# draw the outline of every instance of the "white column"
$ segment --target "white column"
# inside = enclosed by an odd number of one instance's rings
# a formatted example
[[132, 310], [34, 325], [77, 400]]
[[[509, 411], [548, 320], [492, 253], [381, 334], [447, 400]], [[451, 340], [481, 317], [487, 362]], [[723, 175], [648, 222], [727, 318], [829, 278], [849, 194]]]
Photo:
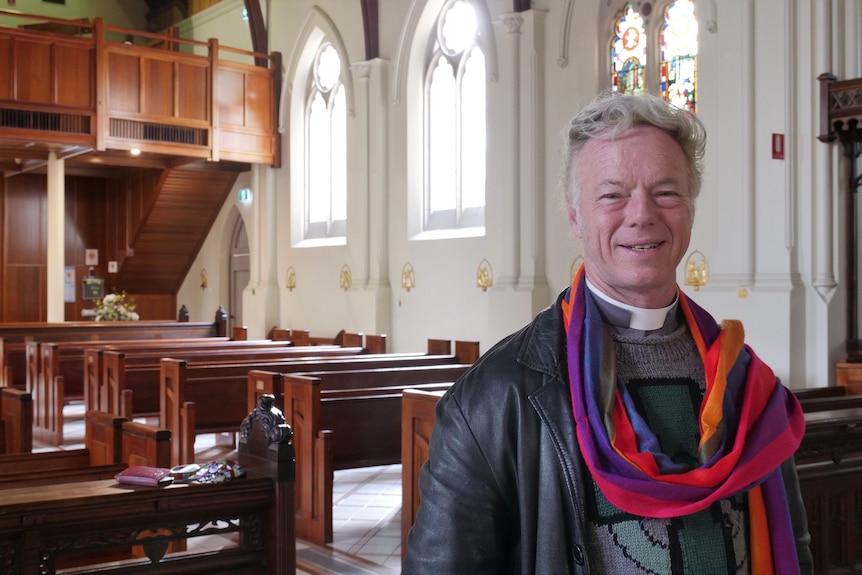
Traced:
[[65, 175], [64, 160], [58, 158], [54, 152], [49, 152], [47, 171], [47, 266], [46, 272], [47, 280], [47, 322], [65, 322], [64, 297], [65, 233], [65, 190], [64, 181]]
[[[834, 192], [832, 168], [833, 164], [832, 156], [839, 153], [839, 146], [824, 145], [815, 147], [812, 165], [813, 181], [817, 189], [814, 193], [813, 210], [813, 277], [812, 284], [824, 302], [828, 302], [834, 293], [836, 286], [833, 268], [833, 243], [832, 196]], [[815, 69], [824, 72], [832, 72], [831, 36], [832, 29], [831, 3], [825, 2], [814, 2], [813, 16], [814, 58]], [[814, 134], [820, 128], [815, 123]], [[818, 118], [812, 115], [816, 123]], [[821, 105], [818, 100], [814, 105]]]
[[254, 165], [252, 169], [252, 189], [253, 215], [252, 234], [249, 238], [250, 242], [250, 281], [243, 293], [243, 321], [249, 328], [249, 338], [264, 338], [270, 327], [278, 324], [280, 316], [280, 306], [277, 264], [277, 192], [273, 167]]
[[503, 212], [507, 221], [508, 246], [502, 253], [500, 272], [495, 282], [495, 288], [516, 288], [520, 274], [521, 224], [520, 218], [521, 178], [521, 159], [520, 154], [521, 132], [521, 27], [524, 21], [520, 13], [503, 14], [499, 20], [504, 30], [503, 41], [502, 60], [509, 69], [509, 73], [501, 74], [500, 81], [508, 97], [506, 115], [511, 123], [511, 141], [505, 153], [509, 158], [505, 169], [508, 173], [504, 179], [509, 185], [496, 191], [505, 198]]
[[754, 67], [755, 57], [755, 15], [754, 0], [746, 0], [743, 12], [743, 43], [742, 76], [744, 80], [745, 102], [742, 106], [742, 125], [745, 133], [741, 142], [742, 152], [742, 208], [740, 214], [740, 225], [742, 238], [740, 284], [750, 286], [754, 284], [756, 268], [755, 254], [756, 250], [755, 225], [755, 183], [756, 177], [754, 163], [755, 115], [755, 71]]

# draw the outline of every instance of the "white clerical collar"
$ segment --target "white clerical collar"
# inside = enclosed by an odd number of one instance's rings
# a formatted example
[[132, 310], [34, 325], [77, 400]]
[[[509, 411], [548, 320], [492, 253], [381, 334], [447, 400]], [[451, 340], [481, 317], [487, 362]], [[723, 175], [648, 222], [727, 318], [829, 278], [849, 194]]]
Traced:
[[640, 308], [618, 301], [602, 292], [592, 284], [589, 280], [585, 278], [586, 285], [595, 296], [604, 301], [610, 304], [626, 311], [630, 314], [629, 323], [629, 328], [645, 331], [650, 331], [660, 329], [663, 327], [670, 311], [676, 308], [678, 301], [678, 293], [672, 303], [665, 307], [656, 309]]

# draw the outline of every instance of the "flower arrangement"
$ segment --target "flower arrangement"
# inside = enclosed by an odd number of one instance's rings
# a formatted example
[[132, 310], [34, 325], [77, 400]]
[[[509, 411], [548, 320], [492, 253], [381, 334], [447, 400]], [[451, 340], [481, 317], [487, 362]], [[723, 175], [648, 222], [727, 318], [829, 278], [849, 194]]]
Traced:
[[136, 307], [135, 303], [128, 298], [125, 292], [118, 294], [113, 293], [105, 295], [102, 300], [97, 301], [95, 319], [97, 321], [130, 321], [139, 320], [139, 314], [135, 311]]

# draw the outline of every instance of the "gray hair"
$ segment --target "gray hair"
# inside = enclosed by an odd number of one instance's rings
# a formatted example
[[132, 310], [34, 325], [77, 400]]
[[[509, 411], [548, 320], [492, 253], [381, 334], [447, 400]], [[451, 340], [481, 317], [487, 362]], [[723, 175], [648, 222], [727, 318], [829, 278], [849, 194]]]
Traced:
[[565, 138], [561, 185], [568, 206], [579, 211], [580, 189], [577, 160], [585, 144], [592, 138], [613, 139], [633, 127], [650, 126], [663, 130], [679, 144], [686, 158], [688, 166], [688, 177], [692, 199], [697, 198], [701, 189], [706, 138], [704, 126], [695, 114], [685, 109], [677, 108], [657, 96], [645, 94], [637, 95], [611, 95], [606, 93], [600, 96], [576, 115], [571, 122]]

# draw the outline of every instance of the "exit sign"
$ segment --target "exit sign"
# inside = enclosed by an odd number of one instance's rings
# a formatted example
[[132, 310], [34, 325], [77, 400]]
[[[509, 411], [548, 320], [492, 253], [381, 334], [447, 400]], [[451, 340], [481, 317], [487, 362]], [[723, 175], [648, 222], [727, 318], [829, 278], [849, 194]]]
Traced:
[[252, 194], [250, 188], [243, 188], [238, 190], [238, 200], [241, 202], [250, 202], [252, 198]]

